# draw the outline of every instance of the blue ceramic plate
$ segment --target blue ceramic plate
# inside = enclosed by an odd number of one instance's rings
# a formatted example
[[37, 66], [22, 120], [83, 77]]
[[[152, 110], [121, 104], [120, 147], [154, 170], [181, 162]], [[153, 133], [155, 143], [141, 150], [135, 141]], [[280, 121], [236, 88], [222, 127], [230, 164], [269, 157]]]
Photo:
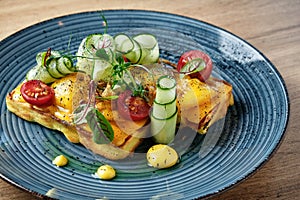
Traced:
[[[284, 135], [288, 120], [289, 112], [289, 104], [287, 91], [283, 80], [273, 64], [257, 50], [242, 39], [222, 29], [198, 20], [171, 14], [157, 12], [133, 10], [112, 10], [103, 12], [109, 24], [108, 33], [113, 35], [120, 32], [154, 32], [158, 38], [162, 57], [176, 62], [182, 52], [191, 49], [199, 48], [208, 53], [214, 61], [214, 75], [218, 76], [232, 84], [235, 101], [235, 105], [229, 109], [225, 122], [225, 127], [217, 144], [207, 156], [200, 159], [198, 154], [202, 139], [198, 136], [187, 152], [181, 158], [181, 162], [170, 169], [156, 171], [151, 169], [144, 162], [137, 160], [128, 160], [120, 163], [106, 160], [91, 153], [80, 145], [70, 143], [61, 133], [47, 129], [37, 124], [24, 121], [8, 111], [5, 102], [5, 96], [23, 80], [27, 70], [35, 64], [35, 54], [50, 47], [57, 50], [66, 50], [71, 37], [70, 52], [75, 53], [80, 42], [85, 36], [92, 33], [103, 32], [102, 20], [98, 12], [83, 13], [61, 17], [40, 23], [20, 31], [0, 42], [0, 95], [1, 101], [0, 150], [0, 176], [7, 181], [36, 195], [64, 199], [158, 199], [162, 198], [173, 199], [191, 199], [210, 196], [225, 190], [240, 182], [256, 171], [268, 160], [278, 147]], [[118, 176], [110, 181], [102, 181], [93, 176], [96, 170], [102, 163], [109, 163], [117, 169]], [[69, 163], [66, 167], [58, 168], [51, 164], [52, 159], [59, 154], [65, 154], [69, 159]]]

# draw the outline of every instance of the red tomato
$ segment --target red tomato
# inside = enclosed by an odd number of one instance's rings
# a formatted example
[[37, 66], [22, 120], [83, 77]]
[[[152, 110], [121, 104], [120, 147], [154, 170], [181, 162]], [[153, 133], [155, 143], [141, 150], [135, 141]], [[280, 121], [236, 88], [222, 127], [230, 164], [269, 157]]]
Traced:
[[131, 120], [136, 121], [144, 119], [148, 117], [149, 115], [150, 107], [146, 101], [143, 98], [135, 96], [132, 96], [132, 92], [129, 90], [127, 90], [120, 94], [117, 102], [118, 110], [121, 116], [122, 116], [128, 119], [133, 119]]
[[33, 105], [42, 107], [46, 106], [50, 106], [54, 101], [54, 97], [55, 93], [53, 89], [41, 81], [39, 80], [30, 80], [22, 84], [20, 91], [21, 91], [21, 94], [24, 99], [24, 100]]
[[190, 74], [189, 75], [194, 78], [197, 78], [203, 82], [208, 79], [212, 72], [213, 65], [212, 62], [211, 58], [206, 54], [203, 52], [199, 50], [190, 50], [192, 51], [185, 52], [180, 58], [177, 65], [177, 71], [180, 72], [186, 72], [188, 73], [194, 70], [195, 70], [195, 68], [190, 71], [185, 69], [186, 65], [196, 60], [204, 61], [205, 64], [204, 69], [201, 70]]
[[125, 62], [129, 62], [129, 61], [125, 55], [122, 55], [122, 57], [124, 61]]

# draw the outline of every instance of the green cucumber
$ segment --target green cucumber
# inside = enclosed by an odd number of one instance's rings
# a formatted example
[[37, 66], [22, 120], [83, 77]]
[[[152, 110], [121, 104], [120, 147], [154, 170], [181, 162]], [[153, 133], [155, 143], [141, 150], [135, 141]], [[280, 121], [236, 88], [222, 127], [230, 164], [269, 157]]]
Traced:
[[135, 45], [133, 41], [128, 35], [121, 33], [119, 34], [118, 34], [114, 36], [114, 40], [116, 45], [116, 50], [121, 53], [124, 54], [126, 54], [132, 51], [133, 50]]
[[151, 119], [151, 131], [153, 138], [156, 143], [163, 144], [168, 144], [172, 142], [174, 140], [176, 129], [177, 116], [178, 110], [176, 109], [174, 114], [169, 117], [170, 118], [162, 119], [157, 118], [154, 116], [152, 111], [150, 117]]
[[38, 65], [36, 65], [36, 66], [29, 70], [26, 75], [26, 80], [40, 80], [47, 84], [50, 83], [54, 82], [56, 79], [51, 76], [48, 72], [46, 68], [46, 67]]
[[114, 60], [115, 44], [113, 37], [107, 34], [92, 34], [88, 36], [85, 42], [85, 51], [87, 52], [93, 57], [106, 60], [110, 62], [111, 62]]
[[141, 57], [139, 60], [138, 64], [148, 64], [155, 63], [158, 61], [159, 57], [159, 49], [157, 40], [155, 36], [151, 34], [147, 33], [143, 34], [140, 34], [133, 36], [133, 40], [137, 42], [140, 45], [142, 53], [141, 52]]
[[58, 51], [51, 51], [51, 55], [45, 60], [45, 55], [46, 57], [47, 52], [40, 52], [36, 55], [36, 59], [37, 65], [28, 71], [26, 75], [26, 79], [29, 80], [40, 80], [47, 84], [55, 81], [56, 80], [76, 71], [76, 67], [73, 64], [73, 62], [70, 56], [66, 56], [66, 55], [62, 56]]
[[157, 40], [155, 36], [151, 34], [147, 33], [142, 33], [144, 34], [138, 34], [134, 36], [133, 35], [133, 39], [139, 43], [142, 47], [147, 49], [151, 49], [155, 48], [156, 44], [157, 44]]
[[[78, 50], [77, 55], [78, 56], [76, 66], [75, 68], [80, 71], [82, 71], [86, 73], [87, 74], [91, 75], [93, 69], [94, 63], [93, 55], [92, 57], [85, 49], [85, 45], [86, 37], [81, 43]], [[91, 57], [90, 59], [87, 57]]]
[[153, 110], [152, 108], [153, 115], [157, 118], [162, 119], [166, 119], [170, 117], [175, 113], [176, 109], [177, 98], [175, 97], [173, 101], [170, 102], [165, 104], [161, 104], [155, 101], [154, 100], [153, 106]]
[[141, 57], [142, 51], [142, 49], [139, 43], [138, 43], [133, 39], [129, 36], [123, 33], [122, 33], [115, 35], [114, 38], [116, 46], [116, 50], [126, 57], [131, 63], [138, 63]]
[[111, 77], [112, 71], [113, 66], [108, 62], [106, 60], [98, 59], [99, 60], [94, 60], [94, 64], [92, 70], [91, 76], [93, 80], [98, 81], [102, 80], [107, 81]]
[[77, 60], [76, 69], [83, 71], [90, 75], [93, 80], [97, 81], [102, 80], [106, 80], [110, 79], [112, 71], [112, 64], [115, 59], [115, 49], [116, 45], [113, 37], [107, 34], [91, 34], [82, 40], [77, 53], [78, 58]]
[[88, 54], [94, 55], [99, 48], [98, 46], [100, 45], [100, 39], [102, 36], [102, 34], [90, 34], [92, 35], [88, 35], [85, 42], [85, 46], [84, 49], [88, 52], [90, 53]]
[[46, 64], [46, 68], [50, 75], [54, 78], [58, 79], [64, 77], [65, 75], [59, 72], [57, 68], [58, 62], [57, 64], [57, 59], [54, 57], [49, 57], [51, 58], [47, 59]]
[[72, 59], [68, 56], [63, 56], [57, 59], [57, 71], [62, 74], [65, 75], [67, 75], [76, 71], [76, 69], [73, 65], [73, 63]]
[[175, 79], [167, 75], [163, 75], [165, 76], [161, 76], [157, 81], [156, 98], [155, 98], [157, 103], [162, 104], [166, 104], [172, 101], [173, 101], [176, 96], [176, 83]]
[[151, 117], [151, 132], [153, 137], [155, 141], [162, 144], [166, 144], [170, 143], [174, 139], [177, 119], [177, 109], [176, 102], [177, 104], [176, 91], [176, 82], [174, 78], [166, 75], [160, 77], [157, 81], [156, 95], [152, 109], [150, 119]]
[[189, 73], [193, 73], [198, 72], [204, 69], [206, 65], [204, 60], [200, 58], [196, 58], [194, 59], [193, 59], [189, 61], [184, 65], [180, 71], [180, 72]]
[[134, 40], [131, 41], [134, 43], [134, 47], [133, 50], [123, 55], [130, 61], [130, 62], [136, 64], [137, 62], [138, 64], [141, 58], [142, 53], [142, 49], [139, 43], [138, 43]]
[[157, 63], [159, 59], [159, 50], [158, 43], [154, 49], [147, 49], [142, 47], [141, 50], [141, 57], [138, 63], [141, 64], [150, 64]]
[[[36, 56], [36, 61], [38, 65], [43, 66], [45, 65], [44, 60], [47, 52], [39, 52]], [[57, 58], [61, 56], [61, 54], [57, 51], [51, 50], [51, 54], [49, 58], [52, 57]]]

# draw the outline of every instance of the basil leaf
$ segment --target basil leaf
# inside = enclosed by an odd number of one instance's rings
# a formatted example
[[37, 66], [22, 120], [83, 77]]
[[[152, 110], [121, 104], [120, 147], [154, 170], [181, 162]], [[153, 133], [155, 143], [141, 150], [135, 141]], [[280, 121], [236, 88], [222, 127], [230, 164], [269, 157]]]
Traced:
[[113, 140], [114, 136], [114, 132], [108, 120], [96, 109], [91, 109], [86, 116], [86, 119], [89, 126], [92, 131], [93, 135], [93, 141], [98, 144], [107, 144], [109, 143]]

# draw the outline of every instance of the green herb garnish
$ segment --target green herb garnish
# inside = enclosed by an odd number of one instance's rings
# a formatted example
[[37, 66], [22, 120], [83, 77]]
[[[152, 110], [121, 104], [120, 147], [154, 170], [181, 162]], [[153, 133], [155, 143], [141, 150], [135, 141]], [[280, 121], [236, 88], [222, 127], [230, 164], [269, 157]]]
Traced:
[[[117, 56], [115, 66], [114, 64], [113, 68], [112, 79], [113, 77], [112, 84], [112, 88], [113, 88], [119, 83], [124, 83], [132, 92], [133, 96], [139, 96], [143, 98], [146, 98], [146, 92], [147, 92], [142, 85], [137, 83], [129, 69], [131, 67], [136, 67], [135, 65], [131, 65], [131, 63], [129, 62], [124, 61], [123, 57], [120, 55], [121, 56]], [[125, 80], [124, 79], [124, 75], [127, 75], [130, 81], [130, 83], [129, 83]]]
[[108, 29], [108, 24], [106, 19], [102, 11], [100, 13], [103, 21], [102, 24], [105, 28], [104, 30], [104, 34], [106, 34]]
[[118, 99], [119, 96], [114, 95], [112, 96], [104, 97], [96, 96], [97, 99], [102, 100], [113, 100]]
[[113, 140], [114, 136], [114, 132], [109, 122], [101, 113], [101, 112], [96, 109], [91, 109], [88, 113], [86, 117], [87, 122], [89, 126], [92, 131], [93, 135], [93, 141], [98, 144], [107, 144], [111, 142]]
[[93, 134], [93, 141], [98, 144], [107, 144], [111, 142], [113, 140], [114, 136], [114, 132], [108, 120], [103, 116], [99, 110], [95, 108], [95, 82], [91, 81], [89, 85], [89, 92], [88, 101], [86, 104], [82, 104], [77, 107], [74, 111], [73, 113], [74, 117], [74, 123], [78, 125], [81, 124], [87, 123], [91, 130]]
[[109, 56], [104, 48], [100, 48], [102, 49], [98, 49], [95, 54], [97, 57], [106, 61], [109, 61], [110, 57], [109, 59]]

